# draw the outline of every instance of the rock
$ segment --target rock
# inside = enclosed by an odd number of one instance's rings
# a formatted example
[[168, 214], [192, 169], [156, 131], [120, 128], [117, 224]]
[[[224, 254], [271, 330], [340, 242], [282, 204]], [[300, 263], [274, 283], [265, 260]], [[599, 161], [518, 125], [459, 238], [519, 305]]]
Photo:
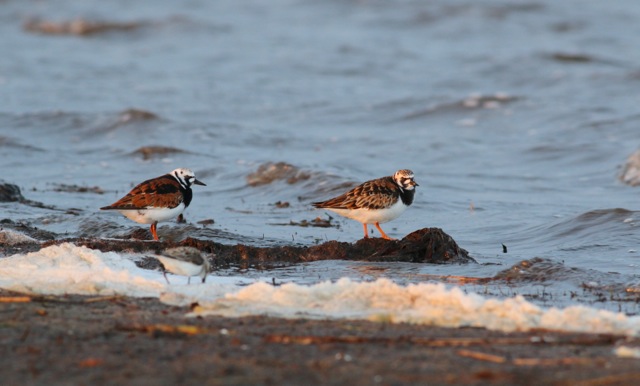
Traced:
[[557, 52], [547, 56], [551, 59], [559, 62], [572, 63], [586, 63], [593, 62], [594, 58], [590, 55], [578, 53], [574, 53]]
[[144, 160], [148, 160], [155, 157], [160, 157], [175, 154], [184, 153], [186, 152], [178, 148], [163, 146], [146, 146], [138, 148], [131, 154], [137, 155], [141, 155]]
[[256, 172], [252, 173], [247, 176], [247, 183], [254, 187], [269, 184], [275, 181], [284, 180], [289, 184], [294, 184], [302, 180], [306, 180], [310, 178], [310, 174], [301, 170], [295, 166], [282, 162], [275, 163], [269, 162], [259, 166]]
[[476, 262], [464, 249], [460, 248], [450, 236], [438, 228], [425, 228], [412, 233], [401, 240], [387, 240], [379, 238], [362, 239], [354, 243], [331, 241], [309, 247], [296, 246], [255, 247], [241, 244], [227, 245], [207, 240], [188, 238], [178, 243], [167, 241], [152, 243], [146, 241], [126, 240], [80, 239], [57, 240], [52, 242], [44, 243], [44, 247], [65, 242], [70, 242], [106, 252], [111, 251], [134, 253], [158, 253], [163, 249], [180, 246], [194, 247], [207, 254], [212, 254], [216, 256], [213, 262], [214, 267], [239, 266], [245, 268], [252, 267], [263, 268], [267, 266], [323, 260], [339, 260], [405, 262], [443, 264], [463, 264]]
[[73, 184], [66, 184], [54, 183], [53, 192], [80, 193], [87, 193], [104, 194], [105, 192], [103, 189], [97, 186], [81, 186]]
[[93, 21], [82, 19], [76, 19], [69, 21], [57, 22], [45, 20], [33, 20], [27, 21], [24, 25], [25, 30], [31, 32], [48, 35], [67, 35], [84, 36], [113, 31], [127, 31], [139, 28], [146, 24], [142, 22], [113, 22]]
[[0, 183], [0, 202], [17, 202], [15, 201], [21, 202], [25, 200], [24, 196], [21, 195], [20, 189], [17, 185], [6, 183]]
[[410, 256], [412, 262], [435, 263], [462, 263], [477, 262], [470, 257], [465, 249], [460, 248], [452, 237], [438, 228], [424, 228], [413, 232], [401, 240], [400, 248], [394, 253], [398, 255]]
[[123, 111], [119, 114], [119, 120], [122, 122], [136, 122], [145, 121], [158, 120], [160, 117], [152, 112], [134, 108], [130, 108]]
[[0, 185], [0, 202], [18, 202], [22, 204], [34, 207], [49, 209], [56, 209], [52, 206], [49, 206], [39, 202], [26, 199], [22, 194], [18, 186], [16, 185], [2, 182]]

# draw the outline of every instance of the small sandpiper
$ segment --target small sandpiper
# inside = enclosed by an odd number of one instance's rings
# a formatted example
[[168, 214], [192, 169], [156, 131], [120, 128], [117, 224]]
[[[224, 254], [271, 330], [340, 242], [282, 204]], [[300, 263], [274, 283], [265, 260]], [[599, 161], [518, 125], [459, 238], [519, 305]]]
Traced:
[[321, 202], [311, 203], [315, 207], [330, 210], [340, 215], [357, 221], [363, 224], [365, 238], [368, 238], [367, 224], [374, 224], [384, 239], [393, 240], [381, 228], [379, 224], [390, 221], [400, 216], [413, 202], [416, 186], [420, 186], [414, 180], [414, 174], [411, 170], [403, 169], [397, 171], [394, 175], [368, 181], [337, 197]]
[[198, 249], [191, 247], [177, 247], [164, 250], [161, 255], [154, 255], [161, 262], [163, 270], [163, 274], [168, 284], [170, 284], [166, 274], [167, 271], [177, 275], [188, 276], [188, 283], [189, 285], [191, 276], [200, 276], [202, 279], [202, 283], [205, 283], [206, 277], [210, 270], [210, 262]]

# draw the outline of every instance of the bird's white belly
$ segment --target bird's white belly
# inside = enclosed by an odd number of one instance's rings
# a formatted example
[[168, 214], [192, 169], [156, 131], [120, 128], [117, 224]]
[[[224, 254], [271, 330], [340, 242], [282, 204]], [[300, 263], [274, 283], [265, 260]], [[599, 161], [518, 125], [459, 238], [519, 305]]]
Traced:
[[387, 209], [382, 209], [373, 210], [367, 209], [357, 209], [353, 210], [325, 208], [345, 217], [352, 219], [364, 224], [384, 223], [392, 220], [400, 216], [407, 208], [407, 206], [403, 204], [401, 200], [397, 200], [399, 201]]
[[133, 210], [119, 210], [119, 212], [131, 220], [139, 223], [148, 224], [152, 224], [155, 222], [163, 222], [174, 218], [183, 212], [185, 207], [183, 202], [174, 208], [152, 208]]
[[169, 258], [162, 256], [155, 256], [164, 266], [167, 271], [178, 275], [187, 276], [192, 276], [201, 275], [204, 269], [204, 265], [200, 265], [194, 264], [190, 262], [178, 260], [173, 258]]

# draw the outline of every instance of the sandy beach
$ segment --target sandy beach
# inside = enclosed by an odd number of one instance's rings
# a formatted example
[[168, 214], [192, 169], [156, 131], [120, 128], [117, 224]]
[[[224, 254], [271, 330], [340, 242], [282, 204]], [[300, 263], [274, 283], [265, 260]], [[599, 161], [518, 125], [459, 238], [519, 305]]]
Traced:
[[29, 296], [1, 290], [0, 305], [2, 336], [0, 371], [4, 384], [41, 385], [97, 384], [162, 385], [189, 384], [224, 385], [394, 385], [415, 384], [444, 385], [634, 385], [640, 377], [636, 359], [622, 358], [613, 353], [616, 348], [640, 346], [640, 340], [608, 335], [559, 333], [550, 331], [537, 331], [525, 333], [504, 333], [473, 328], [450, 329], [416, 325], [332, 320], [282, 319], [259, 316], [243, 318], [186, 318], [189, 308], [167, 306], [156, 300], [123, 297], [49, 296]]

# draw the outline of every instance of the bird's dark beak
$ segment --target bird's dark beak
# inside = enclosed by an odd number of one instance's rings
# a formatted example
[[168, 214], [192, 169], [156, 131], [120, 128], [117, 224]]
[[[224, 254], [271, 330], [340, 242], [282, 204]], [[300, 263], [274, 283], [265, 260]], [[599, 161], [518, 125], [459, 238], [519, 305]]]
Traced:
[[415, 186], [419, 186], [419, 184], [417, 182], [413, 181], [412, 182], [413, 184], [411, 185]]
[[206, 184], [196, 179], [195, 179], [193, 183], [197, 185], [207, 186], [206, 185]]

